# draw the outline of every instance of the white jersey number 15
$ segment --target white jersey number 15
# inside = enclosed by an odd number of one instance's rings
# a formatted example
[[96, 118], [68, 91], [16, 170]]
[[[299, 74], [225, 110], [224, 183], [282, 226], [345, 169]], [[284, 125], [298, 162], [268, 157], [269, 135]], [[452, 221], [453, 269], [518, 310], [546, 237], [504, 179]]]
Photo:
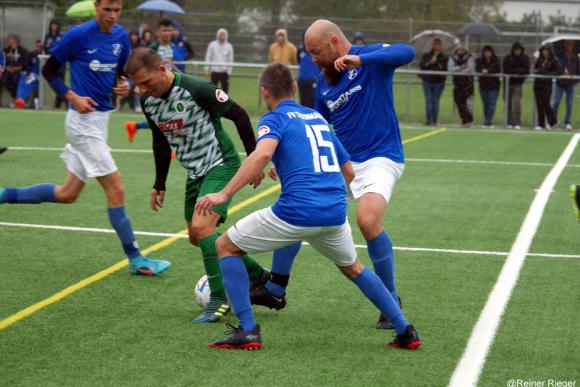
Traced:
[[[340, 172], [340, 168], [338, 164], [336, 153], [333, 142], [330, 140], [325, 140], [322, 133], [326, 132], [330, 133], [330, 128], [326, 125], [305, 125], [306, 130], [306, 134], [310, 142], [312, 152], [314, 171], [317, 172]], [[329, 156], [325, 155], [320, 155], [320, 150], [323, 148], [329, 148], [331, 153], [331, 163], [329, 163]]]

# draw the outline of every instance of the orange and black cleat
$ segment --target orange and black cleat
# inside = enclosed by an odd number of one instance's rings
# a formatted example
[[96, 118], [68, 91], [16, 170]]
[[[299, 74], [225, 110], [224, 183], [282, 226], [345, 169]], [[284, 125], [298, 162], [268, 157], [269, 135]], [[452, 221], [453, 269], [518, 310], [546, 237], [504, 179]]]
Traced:
[[422, 346], [422, 343], [415, 328], [411, 325], [409, 325], [403, 334], [396, 335], [393, 341], [387, 344], [392, 347], [411, 350], [415, 350]]
[[137, 127], [137, 123], [132, 121], [127, 121], [125, 124], [126, 130], [127, 128], [127, 133], [128, 141], [131, 143], [133, 143], [135, 134], [136, 134], [138, 129]]

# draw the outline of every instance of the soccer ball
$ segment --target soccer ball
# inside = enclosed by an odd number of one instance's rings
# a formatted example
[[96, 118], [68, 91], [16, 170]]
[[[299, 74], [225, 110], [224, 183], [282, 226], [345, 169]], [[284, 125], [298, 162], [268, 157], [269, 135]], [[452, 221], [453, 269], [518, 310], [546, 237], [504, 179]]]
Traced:
[[208, 281], [207, 275], [205, 275], [200, 278], [195, 287], [194, 297], [195, 303], [203, 309], [206, 307], [210, 300], [211, 293]]

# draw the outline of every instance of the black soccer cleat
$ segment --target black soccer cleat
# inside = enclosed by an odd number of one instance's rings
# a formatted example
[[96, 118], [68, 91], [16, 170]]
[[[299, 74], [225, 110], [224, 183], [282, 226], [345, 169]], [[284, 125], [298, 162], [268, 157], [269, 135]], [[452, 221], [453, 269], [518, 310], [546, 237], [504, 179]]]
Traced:
[[0, 154], [1, 154], [7, 151], [9, 149], [6, 147], [0, 146]]
[[395, 336], [394, 340], [389, 343], [388, 342], [388, 346], [402, 349], [415, 350], [422, 346], [422, 343], [415, 328], [411, 325], [409, 325], [403, 334], [397, 335]]
[[[378, 321], [376, 325], [376, 329], [394, 329], [394, 325], [390, 319], [385, 316], [381, 313]], [[398, 299], [401, 310], [403, 307], [402, 302], [399, 296]]]
[[264, 270], [260, 278], [252, 281], [250, 283], [250, 291], [260, 287], [264, 287], [268, 282], [270, 278], [270, 271], [269, 271], [265, 269]]
[[267, 307], [271, 309], [282, 310], [286, 305], [286, 296], [277, 297], [271, 294], [265, 286], [261, 286], [252, 290], [250, 293], [250, 300], [253, 305], [259, 305]]
[[226, 333], [227, 337], [210, 344], [208, 346], [212, 348], [233, 349], [258, 350], [262, 348], [260, 331], [260, 327], [257, 323], [252, 331], [243, 331], [241, 327], [237, 327], [229, 323], [225, 324], [229, 329]]

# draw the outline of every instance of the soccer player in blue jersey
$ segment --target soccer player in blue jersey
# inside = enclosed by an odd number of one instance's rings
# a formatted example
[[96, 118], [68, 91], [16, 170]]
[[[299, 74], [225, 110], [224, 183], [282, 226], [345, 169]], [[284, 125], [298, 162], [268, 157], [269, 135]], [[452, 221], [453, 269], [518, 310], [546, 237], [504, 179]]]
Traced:
[[[293, 244], [301, 240], [306, 240], [319, 252], [333, 261], [344, 275], [355, 283], [370, 301], [393, 321], [398, 336], [388, 345], [408, 349], [417, 349], [422, 344], [415, 329], [406, 320], [399, 306], [379, 278], [371, 271], [362, 265], [356, 254], [350, 227], [346, 218], [347, 207], [345, 179], [352, 177], [352, 168], [346, 152], [331, 130], [321, 114], [294, 102], [296, 86], [289, 67], [276, 63], [267, 67], [260, 76], [260, 87], [263, 98], [271, 112], [262, 117], [258, 125], [258, 143], [254, 152], [250, 154], [237, 173], [222, 191], [204, 196], [196, 205], [196, 211], [201, 214], [208, 213], [213, 207], [227, 202], [236, 192], [259, 176], [271, 159], [275, 164], [282, 183], [282, 192], [277, 202], [271, 207], [257, 211], [239, 221], [216, 241], [216, 245], [225, 288], [240, 323], [239, 327], [233, 327], [230, 336], [210, 344], [210, 347], [233, 349], [261, 349], [260, 326], [255, 322], [251, 307], [249, 292], [249, 279], [242, 260], [244, 253], [268, 251]], [[346, 160], [341, 166], [339, 159]]]
[[[316, 109], [331, 123], [336, 135], [350, 155], [356, 175], [349, 187], [351, 196], [358, 201], [357, 214], [357, 223], [367, 243], [368, 252], [376, 272], [395, 300], [400, 302], [395, 285], [393, 248], [391, 240], [383, 227], [383, 219], [396, 183], [404, 171], [404, 152], [393, 97], [393, 78], [395, 69], [412, 61], [415, 55], [414, 48], [405, 44], [376, 44], [353, 47], [337, 25], [327, 20], [317, 20], [308, 29], [305, 36], [305, 43], [314, 63], [321, 67], [322, 74], [317, 86]], [[279, 309], [283, 306], [276, 300], [283, 300], [293, 258], [297, 251], [295, 244], [286, 251], [280, 250], [274, 256], [271, 281], [265, 286], [271, 297], [265, 297], [264, 289], [258, 289], [251, 295], [254, 303]], [[391, 329], [394, 325], [382, 314], [376, 328]]]
[[[90, 177], [97, 179], [107, 196], [109, 219], [119, 238], [129, 261], [130, 271], [135, 274], [156, 275], [171, 267], [170, 262], [149, 259], [141, 254], [133, 232], [130, 220], [126, 214], [124, 204], [124, 190], [119, 172], [106, 142], [112, 95], [127, 96], [129, 91], [128, 81], [123, 77], [123, 70], [130, 51], [130, 45], [127, 33], [117, 23], [122, 11], [122, 0], [95, 0], [96, 18], [73, 28], [50, 50], [51, 55], [43, 69], [43, 74], [54, 90], [68, 101], [70, 107], [67, 113], [65, 124], [68, 142], [61, 156], [68, 170], [64, 183], [60, 185], [50, 184], [39, 184], [28, 187], [0, 189], [0, 203], [23, 204], [34, 204], [46, 202], [74, 203]], [[65, 62], [69, 62], [71, 71], [71, 88], [67, 87], [57, 71]]]

